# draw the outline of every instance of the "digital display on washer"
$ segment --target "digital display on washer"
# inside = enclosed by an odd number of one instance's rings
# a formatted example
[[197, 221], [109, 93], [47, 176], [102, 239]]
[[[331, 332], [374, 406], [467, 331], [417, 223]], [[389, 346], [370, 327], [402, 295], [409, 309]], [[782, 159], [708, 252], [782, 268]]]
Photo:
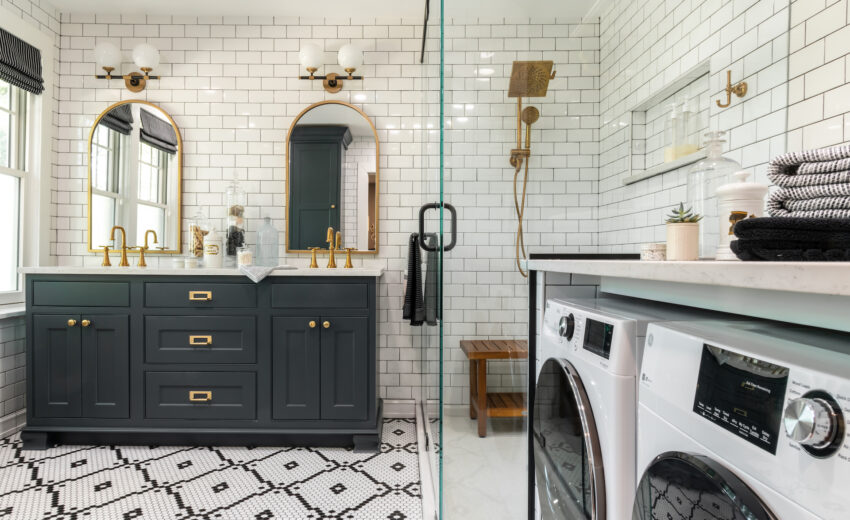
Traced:
[[772, 454], [776, 453], [789, 370], [784, 367], [704, 343], [693, 409], [694, 412]]
[[613, 325], [588, 318], [585, 325], [585, 332], [583, 346], [584, 349], [594, 353], [603, 357], [609, 360], [614, 328]]

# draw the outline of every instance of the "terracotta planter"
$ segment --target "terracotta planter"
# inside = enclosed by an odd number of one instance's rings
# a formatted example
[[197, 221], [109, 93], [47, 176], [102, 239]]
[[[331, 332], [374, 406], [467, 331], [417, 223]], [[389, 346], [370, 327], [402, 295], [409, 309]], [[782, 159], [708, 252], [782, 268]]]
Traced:
[[667, 223], [667, 260], [672, 261], [694, 261], [699, 259], [699, 228], [700, 222], [694, 223]]

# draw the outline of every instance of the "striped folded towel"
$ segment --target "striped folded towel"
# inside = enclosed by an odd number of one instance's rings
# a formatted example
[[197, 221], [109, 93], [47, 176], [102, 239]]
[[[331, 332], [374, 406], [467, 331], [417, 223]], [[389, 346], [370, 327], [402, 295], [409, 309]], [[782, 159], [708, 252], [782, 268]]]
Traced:
[[787, 153], [772, 160], [768, 170], [768, 176], [772, 183], [780, 188], [772, 193], [767, 203], [767, 208], [770, 215], [776, 217], [845, 218], [850, 217], [850, 143], [826, 148]]

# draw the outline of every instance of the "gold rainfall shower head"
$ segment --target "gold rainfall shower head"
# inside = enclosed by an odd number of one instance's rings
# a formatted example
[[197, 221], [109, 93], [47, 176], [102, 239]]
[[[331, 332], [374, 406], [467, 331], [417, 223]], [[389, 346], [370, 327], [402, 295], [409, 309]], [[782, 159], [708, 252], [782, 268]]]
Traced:
[[555, 77], [555, 73], [552, 70], [554, 65], [552, 61], [514, 61], [509, 87], [508, 97], [512, 98], [521, 97], [545, 97], [547, 92], [549, 81]]

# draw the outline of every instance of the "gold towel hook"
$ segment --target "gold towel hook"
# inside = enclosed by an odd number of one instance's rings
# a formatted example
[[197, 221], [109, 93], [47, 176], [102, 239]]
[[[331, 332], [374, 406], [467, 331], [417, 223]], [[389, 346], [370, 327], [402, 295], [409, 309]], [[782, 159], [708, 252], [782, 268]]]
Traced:
[[717, 106], [721, 108], [728, 108], [731, 104], [732, 98], [732, 94], [736, 94], [739, 98], [743, 98], [748, 92], [748, 83], [743, 81], [732, 86], [732, 71], [727, 69], [727, 85], [725, 91], [727, 95], [727, 100], [724, 105], [720, 100], [716, 100]]

